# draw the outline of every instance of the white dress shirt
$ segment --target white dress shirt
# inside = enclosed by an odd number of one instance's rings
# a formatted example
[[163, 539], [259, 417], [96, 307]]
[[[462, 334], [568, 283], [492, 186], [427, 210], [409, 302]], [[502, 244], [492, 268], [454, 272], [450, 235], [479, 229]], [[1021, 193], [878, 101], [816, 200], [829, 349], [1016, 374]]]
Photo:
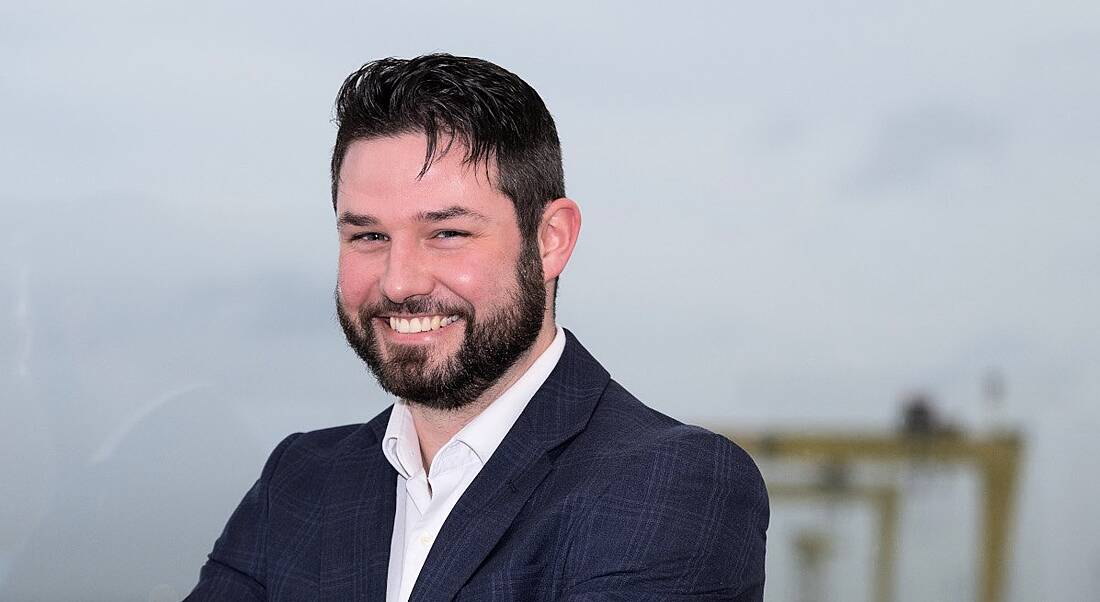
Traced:
[[531, 399], [559, 361], [565, 345], [565, 335], [560, 325], [551, 344], [519, 379], [441, 447], [431, 462], [430, 470], [424, 470], [418, 437], [407, 402], [399, 400], [394, 404], [382, 444], [382, 452], [397, 471], [396, 506], [387, 581], [387, 602], [407, 602], [419, 574], [438, 533], [450, 512], [504, 438]]

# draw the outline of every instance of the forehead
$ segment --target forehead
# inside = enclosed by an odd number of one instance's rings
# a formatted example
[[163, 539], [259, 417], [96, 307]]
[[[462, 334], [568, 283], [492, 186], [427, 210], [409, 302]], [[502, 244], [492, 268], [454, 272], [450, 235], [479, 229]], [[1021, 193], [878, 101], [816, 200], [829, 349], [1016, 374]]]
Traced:
[[511, 200], [492, 185], [484, 163], [469, 164], [464, 161], [465, 148], [457, 142], [444, 154], [435, 158], [427, 172], [422, 174], [427, 146], [426, 136], [419, 134], [404, 134], [399, 136], [355, 141], [349, 146], [340, 170], [337, 192], [337, 211], [369, 212], [382, 217], [398, 217], [446, 207], [463, 206], [488, 214], [513, 213]]

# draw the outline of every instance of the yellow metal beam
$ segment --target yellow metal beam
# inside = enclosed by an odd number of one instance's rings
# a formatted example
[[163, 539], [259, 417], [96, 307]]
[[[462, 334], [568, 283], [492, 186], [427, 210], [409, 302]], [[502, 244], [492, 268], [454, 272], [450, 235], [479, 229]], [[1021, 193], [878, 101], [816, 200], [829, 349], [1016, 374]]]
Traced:
[[[978, 557], [979, 601], [984, 602], [997, 602], [1003, 598], [1005, 590], [1005, 571], [1008, 560], [1009, 539], [1019, 466], [1023, 443], [1018, 433], [1008, 433], [978, 438], [952, 434], [895, 435], [871, 433], [793, 433], [774, 432], [762, 434], [730, 433], [726, 435], [759, 459], [776, 458], [827, 463], [844, 463], [862, 461], [901, 462], [933, 462], [969, 464], [978, 468], [982, 482], [982, 535]], [[896, 523], [890, 527], [896, 535]]]
[[772, 499], [847, 500], [867, 501], [872, 504], [876, 512], [879, 526], [875, 554], [875, 577], [873, 585], [873, 599], [877, 602], [892, 602], [896, 560], [898, 515], [897, 490], [891, 486], [855, 486], [838, 489], [823, 488], [818, 485], [768, 484], [769, 495]]

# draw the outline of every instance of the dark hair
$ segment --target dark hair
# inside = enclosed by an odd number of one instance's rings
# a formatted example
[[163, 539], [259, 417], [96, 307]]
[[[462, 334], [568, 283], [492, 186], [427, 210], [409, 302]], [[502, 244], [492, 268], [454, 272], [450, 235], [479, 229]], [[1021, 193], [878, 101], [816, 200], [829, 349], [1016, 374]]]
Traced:
[[465, 147], [464, 161], [472, 165], [484, 164], [486, 171], [495, 160], [498, 189], [513, 201], [521, 234], [528, 241], [533, 241], [546, 203], [565, 195], [560, 144], [552, 117], [536, 91], [516, 75], [486, 60], [442, 54], [432, 54], [409, 59], [386, 58], [370, 62], [346, 77], [335, 102], [335, 120], [338, 130], [331, 163], [332, 197], [335, 208], [341, 166], [348, 148], [353, 141], [411, 133], [423, 133], [428, 141], [422, 176], [437, 158], [447, 153], [456, 141]]

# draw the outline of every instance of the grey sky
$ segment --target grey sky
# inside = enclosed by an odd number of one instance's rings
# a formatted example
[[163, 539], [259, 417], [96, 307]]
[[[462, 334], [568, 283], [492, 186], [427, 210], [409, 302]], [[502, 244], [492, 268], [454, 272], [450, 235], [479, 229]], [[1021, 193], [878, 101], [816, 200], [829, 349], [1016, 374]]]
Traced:
[[[1100, 521], [1090, 507], [1100, 488], [1088, 481], [1100, 418], [1100, 236], [1100, 113], [1100, 7], [1086, 2], [888, 4], [864, 0], [779, 6], [743, 3], [559, 3], [534, 8], [508, 2], [271, 4], [264, 5], [43, 2], [0, 7], [0, 365], [0, 477], [9, 498], [0, 517], [0, 593], [36, 591], [55, 531], [111, 545], [119, 539], [113, 516], [138, 502], [118, 491], [154, 483], [172, 493], [145, 500], [172, 516], [150, 516], [141, 537], [161, 542], [143, 577], [109, 592], [141, 599], [155, 586], [187, 587], [207, 548], [274, 443], [288, 432], [368, 419], [389, 403], [343, 343], [331, 310], [336, 243], [327, 187], [332, 98], [343, 76], [368, 59], [443, 51], [487, 57], [518, 73], [540, 91], [558, 122], [565, 153], [567, 188], [585, 212], [581, 241], [563, 280], [559, 316], [621, 382], [654, 407], [689, 421], [736, 429], [844, 427], [893, 428], [899, 396], [916, 389], [931, 391], [949, 417], [973, 428], [983, 420], [980, 380], [994, 366], [1008, 379], [1007, 412], [1030, 436], [1015, 559], [1014, 600], [1085, 599], [1098, 587]], [[121, 550], [114, 561], [95, 553], [70, 581], [108, 585], [131, 557]], [[69, 506], [101, 508], [92, 531], [59, 518]], [[147, 452], [167, 468], [152, 477], [131, 459]], [[207, 505], [189, 516], [181, 500]], [[158, 535], [158, 519], [178, 526]]]

